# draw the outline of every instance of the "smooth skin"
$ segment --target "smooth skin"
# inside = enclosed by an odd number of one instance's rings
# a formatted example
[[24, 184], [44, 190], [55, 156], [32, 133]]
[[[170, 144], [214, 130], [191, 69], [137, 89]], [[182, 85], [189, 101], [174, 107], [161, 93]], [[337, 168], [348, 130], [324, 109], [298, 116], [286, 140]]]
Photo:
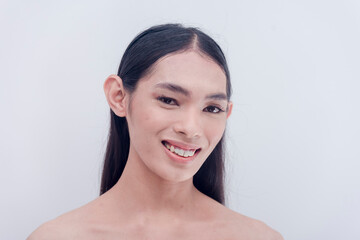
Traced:
[[[185, 52], [167, 55], [157, 62], [150, 73], [138, 82], [137, 88], [131, 95], [125, 90], [121, 79], [115, 75], [109, 75], [104, 84], [104, 90], [109, 105], [115, 114], [127, 119], [130, 137], [130, 149], [127, 164], [121, 177], [114, 187], [101, 196], [86, 205], [72, 211], [44, 224], [29, 236], [28, 240], [77, 239], [93, 240], [98, 239], [157, 239], [204, 239], [211, 240], [240, 239], [283, 240], [281, 235], [263, 223], [230, 210], [197, 190], [192, 183], [192, 178], [212, 151], [223, 135], [227, 119], [231, 115], [232, 103], [226, 99], [226, 79], [223, 70], [213, 61], [193, 48]], [[185, 163], [175, 161], [166, 151], [162, 141], [171, 141], [183, 146], [202, 148], [193, 160]]]

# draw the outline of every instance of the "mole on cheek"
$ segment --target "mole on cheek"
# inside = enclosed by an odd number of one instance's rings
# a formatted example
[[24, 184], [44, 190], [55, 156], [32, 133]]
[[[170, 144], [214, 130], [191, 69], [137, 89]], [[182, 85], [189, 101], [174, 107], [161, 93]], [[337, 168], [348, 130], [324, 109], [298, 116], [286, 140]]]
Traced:
[[145, 115], [143, 120], [146, 121], [148, 121], [150, 119], [150, 115], [148, 114]]

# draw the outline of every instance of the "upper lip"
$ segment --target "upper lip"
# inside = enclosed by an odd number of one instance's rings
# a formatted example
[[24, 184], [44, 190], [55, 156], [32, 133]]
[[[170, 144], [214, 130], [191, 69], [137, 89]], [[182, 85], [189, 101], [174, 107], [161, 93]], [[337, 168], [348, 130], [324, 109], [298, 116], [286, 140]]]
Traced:
[[176, 140], [172, 140], [166, 139], [167, 140], [163, 140], [163, 142], [168, 142], [170, 144], [185, 150], [196, 150], [200, 148], [198, 145], [190, 144], [181, 142]]

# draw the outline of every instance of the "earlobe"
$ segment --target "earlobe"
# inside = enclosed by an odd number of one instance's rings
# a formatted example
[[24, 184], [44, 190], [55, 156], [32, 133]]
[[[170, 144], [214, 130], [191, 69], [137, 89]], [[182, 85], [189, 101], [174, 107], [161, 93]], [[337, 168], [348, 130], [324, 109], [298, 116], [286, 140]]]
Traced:
[[231, 114], [232, 112], [233, 103], [230, 101], [229, 100], [227, 113], [227, 117], [228, 119]]
[[119, 76], [112, 74], [105, 81], [103, 86], [106, 98], [109, 105], [112, 110], [117, 116], [121, 117], [125, 117], [126, 115], [126, 108], [127, 94], [123, 86], [123, 84], [122, 80]]

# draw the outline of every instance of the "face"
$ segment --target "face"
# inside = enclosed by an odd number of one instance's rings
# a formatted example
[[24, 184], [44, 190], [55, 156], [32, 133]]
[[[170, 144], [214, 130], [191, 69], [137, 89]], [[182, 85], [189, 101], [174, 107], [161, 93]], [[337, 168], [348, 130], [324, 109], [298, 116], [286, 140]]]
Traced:
[[226, 90], [226, 78], [222, 69], [214, 62], [207, 57], [192, 50], [186, 52], [168, 55], [159, 60], [147, 76], [139, 80], [136, 89], [132, 94], [128, 102], [126, 118], [128, 123], [130, 138], [130, 148], [129, 159], [137, 161], [152, 174], [169, 181], [176, 182], [184, 181], [192, 178], [207, 158], [222, 137], [225, 127], [227, 118], [231, 113], [232, 104], [227, 101]]

